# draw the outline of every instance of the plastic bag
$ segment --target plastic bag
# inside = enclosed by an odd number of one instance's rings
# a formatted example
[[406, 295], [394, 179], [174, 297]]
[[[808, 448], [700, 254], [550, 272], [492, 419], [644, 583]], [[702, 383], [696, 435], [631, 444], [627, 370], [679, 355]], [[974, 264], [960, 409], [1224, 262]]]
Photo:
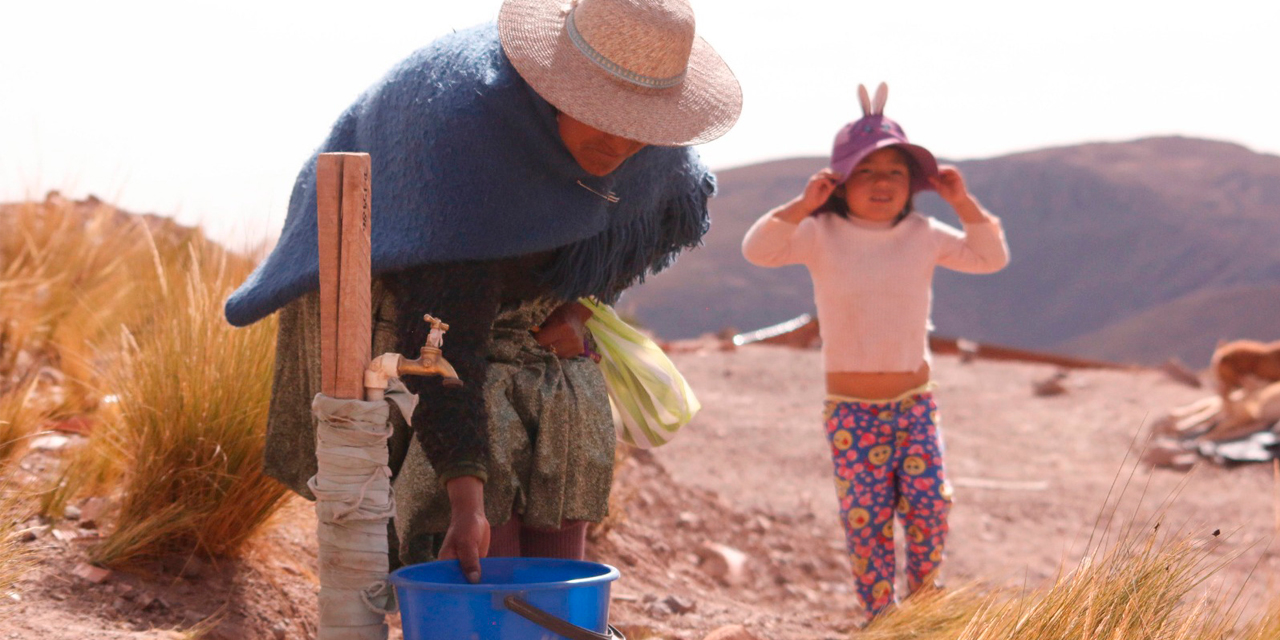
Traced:
[[585, 324], [591, 333], [601, 357], [599, 361], [613, 412], [618, 438], [631, 445], [642, 448], [657, 447], [670, 441], [681, 427], [691, 421], [701, 407], [691, 388], [662, 349], [653, 341], [619, 318], [612, 307], [585, 298], [578, 301], [594, 313]]

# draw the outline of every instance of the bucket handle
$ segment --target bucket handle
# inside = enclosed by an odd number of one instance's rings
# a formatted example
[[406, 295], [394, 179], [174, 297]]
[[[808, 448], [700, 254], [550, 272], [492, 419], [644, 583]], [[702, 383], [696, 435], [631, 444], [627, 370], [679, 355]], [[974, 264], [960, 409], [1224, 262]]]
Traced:
[[531, 604], [515, 594], [506, 596], [504, 603], [509, 610], [542, 627], [552, 632], [572, 640], [626, 640], [624, 635], [612, 626], [608, 627], [607, 633], [602, 634], [573, 624], [541, 609]]

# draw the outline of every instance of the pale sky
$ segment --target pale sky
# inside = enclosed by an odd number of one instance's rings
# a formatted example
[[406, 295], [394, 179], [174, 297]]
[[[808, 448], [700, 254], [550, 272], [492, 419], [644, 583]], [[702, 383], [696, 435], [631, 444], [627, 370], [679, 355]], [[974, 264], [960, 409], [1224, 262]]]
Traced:
[[[1074, 0], [1063, 2], [988, 0], [869, 2], [853, 0], [692, 0], [700, 33], [726, 59], [744, 88], [744, 110], [735, 130], [699, 150], [716, 170], [770, 159], [827, 153], [835, 130], [858, 115], [856, 85], [890, 83], [887, 115], [899, 121], [915, 141], [950, 159], [980, 158], [1050, 146], [1176, 134], [1237, 142], [1261, 153], [1280, 154], [1280, 3], [1273, 0]], [[295, 174], [341, 111], [397, 61], [438, 35], [496, 18], [501, 0], [298, 2], [290, 0], [151, 1], [0, 0], [0, 202], [39, 197], [52, 188], [77, 198], [91, 193], [132, 211], [176, 215], [183, 223], [201, 222], [215, 236], [234, 243], [259, 241], [278, 233]]]

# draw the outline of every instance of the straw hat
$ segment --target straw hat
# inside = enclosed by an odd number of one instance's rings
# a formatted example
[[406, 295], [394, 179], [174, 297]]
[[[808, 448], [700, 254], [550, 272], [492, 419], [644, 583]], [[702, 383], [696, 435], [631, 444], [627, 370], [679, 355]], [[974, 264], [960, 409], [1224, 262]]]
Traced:
[[704, 143], [723, 135], [733, 126], [741, 110], [741, 89], [734, 75], [709, 44], [695, 35], [695, 19], [687, 0], [505, 0], [497, 20], [503, 49], [519, 74], [541, 96], [563, 112], [602, 131], [648, 144], [674, 146]]

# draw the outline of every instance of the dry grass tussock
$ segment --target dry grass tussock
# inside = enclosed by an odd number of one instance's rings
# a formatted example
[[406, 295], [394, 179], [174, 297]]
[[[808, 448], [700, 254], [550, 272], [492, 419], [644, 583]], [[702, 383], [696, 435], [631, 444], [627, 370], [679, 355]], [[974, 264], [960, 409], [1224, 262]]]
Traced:
[[274, 349], [274, 321], [264, 321], [247, 330], [232, 329], [222, 318], [221, 302], [253, 267], [253, 260], [224, 250], [195, 230], [155, 216], [131, 216], [95, 200], [72, 202], [52, 194], [43, 202], [0, 206], [0, 466], [21, 452], [21, 443], [56, 418], [82, 417], [96, 425], [87, 446], [66, 454], [60, 478], [41, 495], [41, 513], [56, 518], [71, 497], [106, 494], [119, 505], [116, 525], [92, 554], [100, 562], [119, 566], [134, 558], [175, 553], [230, 554], [274, 512], [284, 489], [261, 475], [261, 455]]
[[[30, 547], [20, 541], [21, 516], [25, 511], [25, 506], [19, 498], [20, 493], [12, 489], [10, 476], [0, 477], [0, 599], [8, 599], [9, 595], [32, 561]], [[0, 620], [13, 611], [11, 607], [0, 607]]]
[[[1236, 618], [1224, 603], [1193, 598], [1192, 590], [1212, 573], [1212, 567], [1204, 564], [1207, 544], [1194, 538], [1164, 539], [1154, 532], [1143, 541], [1120, 545], [1095, 561], [1089, 558], [1046, 589], [1025, 593], [989, 592], [970, 585], [957, 590], [921, 593], [897, 610], [877, 620], [856, 638], [862, 640], [1112, 640], [1214, 640], [1275, 638], [1249, 631], [1235, 632]], [[1263, 620], [1257, 624], [1274, 628], [1275, 620]]]
[[1273, 640], [1280, 637], [1280, 598], [1275, 598], [1258, 618], [1243, 624], [1236, 606], [1236, 591], [1223, 591], [1207, 584], [1218, 569], [1241, 558], [1241, 553], [1218, 554], [1221, 531], [1196, 533], [1160, 531], [1164, 509], [1147, 522], [1127, 521], [1112, 541], [1110, 527], [1115, 507], [1100, 532], [1096, 527], [1089, 551], [1072, 571], [1064, 571], [1052, 585], [1032, 591], [990, 590], [974, 583], [955, 589], [925, 591], [914, 595], [899, 608], [877, 619], [854, 638], [864, 640]]
[[11, 382], [7, 389], [0, 393], [0, 466], [20, 453], [31, 436], [49, 416], [48, 408], [41, 404], [35, 393], [40, 378], [35, 373], [26, 373]]
[[235, 552], [279, 506], [285, 489], [262, 474], [264, 434], [274, 360], [275, 320], [264, 321], [246, 329], [233, 329], [221, 316], [222, 301], [248, 274], [224, 261], [207, 273], [198, 254], [210, 245], [193, 243], [183, 286], [167, 288], [152, 325], [145, 332], [124, 334], [120, 358], [106, 376], [118, 398], [118, 418], [95, 430], [89, 449], [120, 464], [122, 475], [120, 511], [117, 528], [92, 552], [96, 561], [118, 565], [137, 557], [167, 553], [197, 553], [211, 557]]
[[0, 330], [0, 448], [0, 463], [21, 451], [23, 441], [50, 419], [92, 414], [98, 409], [102, 393], [94, 381], [110, 351], [103, 353], [122, 326], [140, 327], [150, 322], [159, 270], [184, 259], [185, 248], [200, 233], [161, 218], [129, 216], [93, 199], [79, 204], [52, 194], [43, 202], [0, 206]]

